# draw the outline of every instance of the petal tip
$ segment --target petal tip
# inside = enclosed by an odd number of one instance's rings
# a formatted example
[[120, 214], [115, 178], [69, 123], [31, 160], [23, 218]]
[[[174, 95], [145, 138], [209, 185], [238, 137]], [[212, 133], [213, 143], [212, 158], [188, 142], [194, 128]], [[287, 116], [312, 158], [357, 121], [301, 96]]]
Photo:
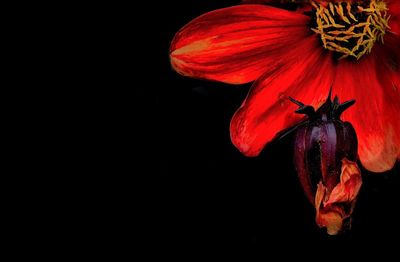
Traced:
[[176, 71], [178, 73], [184, 76], [189, 76], [191, 75], [187, 73], [189, 72], [186, 72], [184, 68], [185, 68], [185, 62], [177, 57], [174, 52], [171, 52], [170, 55], [170, 62], [172, 69]]

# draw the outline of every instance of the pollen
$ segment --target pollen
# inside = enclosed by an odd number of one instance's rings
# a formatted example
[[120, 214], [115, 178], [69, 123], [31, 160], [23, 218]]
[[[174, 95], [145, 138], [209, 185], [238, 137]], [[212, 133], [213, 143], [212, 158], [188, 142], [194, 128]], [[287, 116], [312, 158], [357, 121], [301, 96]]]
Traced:
[[328, 3], [324, 2], [320, 3], [311, 2], [313, 9], [315, 20], [311, 26], [313, 31], [320, 36], [324, 48], [340, 55], [339, 59], [350, 57], [360, 59], [363, 55], [371, 53], [372, 48], [377, 41], [384, 42], [384, 37], [386, 30], [390, 28], [388, 24], [390, 17], [388, 14], [388, 9], [384, 1], [378, 0], [369, 0], [371, 1], [347, 2], [342, 2]]

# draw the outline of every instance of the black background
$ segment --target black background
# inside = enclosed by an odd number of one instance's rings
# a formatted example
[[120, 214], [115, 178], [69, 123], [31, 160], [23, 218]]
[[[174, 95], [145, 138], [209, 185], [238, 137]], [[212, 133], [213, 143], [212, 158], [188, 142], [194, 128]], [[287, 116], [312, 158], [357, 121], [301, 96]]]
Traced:
[[386, 244], [392, 243], [392, 237], [398, 237], [400, 217], [397, 212], [400, 198], [400, 167], [399, 163], [392, 171], [381, 174], [372, 174], [363, 169], [363, 184], [353, 218], [353, 226], [351, 231], [343, 235], [334, 237], [328, 236], [315, 224], [313, 207], [307, 202], [296, 176], [292, 160], [292, 136], [267, 146], [258, 158], [248, 158], [240, 154], [230, 141], [229, 130], [230, 119], [245, 97], [251, 84], [236, 86], [187, 78], [179, 75], [171, 69], [168, 56], [169, 45], [175, 33], [190, 20], [208, 11], [236, 4], [239, 1], [191, 0], [184, 1], [168, 1], [163, 4], [157, 4], [157, 11], [149, 12], [149, 17], [153, 17], [155, 24], [150, 33], [157, 39], [152, 40], [152, 54], [154, 58], [151, 62], [152, 78], [147, 86], [150, 92], [144, 95], [157, 105], [155, 114], [148, 117], [155, 127], [152, 139], [157, 143], [151, 154], [152, 159], [157, 159], [157, 167], [151, 166], [158, 173], [153, 182], [154, 201], [152, 205], [151, 238], [158, 248], [169, 250], [207, 250], [211, 248], [256, 248], [271, 247], [271, 242], [277, 245], [297, 245], [321, 243], [347, 250], [355, 243]]

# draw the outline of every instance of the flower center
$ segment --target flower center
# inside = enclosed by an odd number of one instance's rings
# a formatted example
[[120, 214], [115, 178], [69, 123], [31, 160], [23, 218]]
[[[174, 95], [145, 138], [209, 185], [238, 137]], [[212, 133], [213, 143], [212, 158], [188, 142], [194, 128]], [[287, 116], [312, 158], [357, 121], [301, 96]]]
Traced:
[[354, 57], [358, 60], [365, 54], [369, 54], [376, 41], [380, 40], [383, 44], [383, 39], [386, 29], [389, 29], [388, 22], [391, 16], [386, 13], [388, 9], [384, 1], [378, 0], [371, 0], [369, 1], [349, 2], [319, 3], [311, 2], [315, 12], [315, 23], [312, 30], [320, 36], [323, 45], [325, 49], [335, 52], [341, 55], [339, 59], [350, 57]]

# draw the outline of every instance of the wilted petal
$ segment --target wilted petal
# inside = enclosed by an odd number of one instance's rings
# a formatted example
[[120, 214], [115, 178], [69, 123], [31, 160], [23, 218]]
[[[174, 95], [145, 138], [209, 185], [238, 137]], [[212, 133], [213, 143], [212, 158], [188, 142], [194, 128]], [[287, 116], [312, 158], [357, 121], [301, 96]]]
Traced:
[[322, 182], [319, 182], [315, 198], [316, 221], [319, 226], [327, 228], [327, 233], [331, 235], [337, 235], [343, 228], [344, 224], [344, 220], [350, 217], [352, 213], [354, 205], [362, 183], [361, 173], [356, 163], [343, 158], [342, 163], [342, 170], [339, 183], [330, 193]]
[[329, 199], [325, 203], [325, 205], [342, 202], [346, 203], [350, 203], [350, 202], [355, 200], [361, 187], [362, 182], [361, 173], [356, 163], [343, 158], [342, 163], [342, 172], [340, 178], [340, 183], [334, 188], [330, 194]]

